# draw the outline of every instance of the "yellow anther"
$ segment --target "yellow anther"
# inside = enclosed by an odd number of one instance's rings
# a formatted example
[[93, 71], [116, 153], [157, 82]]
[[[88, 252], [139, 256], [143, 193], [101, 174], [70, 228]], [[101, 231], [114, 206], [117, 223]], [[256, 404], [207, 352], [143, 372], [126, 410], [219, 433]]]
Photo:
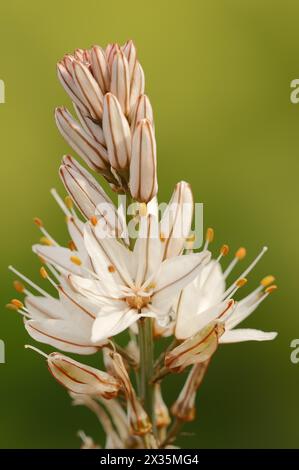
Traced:
[[241, 247], [236, 251], [235, 256], [235, 257], [239, 259], [240, 260], [241, 260], [246, 256], [247, 252], [247, 250], [243, 247]]
[[46, 264], [46, 261], [42, 256], [38, 255], [38, 257], [40, 261], [42, 264]]
[[248, 282], [246, 278], [241, 278], [236, 281], [236, 286], [240, 288], [241, 287], [242, 287]]
[[138, 208], [138, 212], [140, 216], [146, 216], [147, 214], [147, 205], [144, 203], [140, 203]]
[[40, 243], [47, 246], [52, 246], [54, 244], [53, 241], [48, 238], [44, 236], [40, 238]]
[[98, 222], [98, 220], [96, 216], [92, 216], [90, 219], [91, 224], [94, 226], [96, 226]]
[[68, 248], [72, 251], [76, 251], [76, 249], [77, 249], [75, 244], [73, 240], [69, 240], [67, 244]]
[[265, 277], [261, 280], [260, 284], [264, 287], [267, 287], [271, 285], [275, 280], [275, 277], [271, 275], [269, 275]]
[[161, 242], [165, 242], [166, 241], [166, 237], [161, 231], [160, 236], [160, 238]]
[[45, 268], [43, 267], [41, 267], [39, 273], [40, 271], [40, 274], [43, 279], [47, 279], [48, 278], [48, 274]]
[[76, 256], [71, 256], [70, 258], [71, 262], [79, 266], [82, 265], [82, 261]]
[[156, 284], [155, 282], [151, 282], [146, 288], [145, 290], [148, 292], [149, 291], [155, 289], [157, 285]]
[[210, 242], [209, 243], [213, 241], [214, 239], [214, 229], [210, 227], [209, 227], [206, 232], [206, 241]]
[[195, 241], [196, 237], [194, 233], [193, 233], [189, 235], [186, 239], [187, 242], [193, 243]]
[[13, 285], [16, 291], [20, 293], [23, 293], [25, 289], [25, 287], [20, 281], [16, 280], [14, 282], [13, 280]]
[[42, 227], [43, 227], [43, 223], [41, 219], [37, 217], [36, 217], [32, 220], [34, 220], [35, 225], [39, 227], [39, 228]]
[[114, 266], [113, 265], [109, 265], [108, 267], [108, 271], [111, 273], [114, 273], [116, 270]]
[[278, 286], [277, 288], [277, 285], [272, 285], [270, 286], [265, 289], [265, 293], [268, 294], [270, 294], [276, 290], [277, 290]]
[[229, 246], [226, 244], [222, 245], [222, 246], [220, 250], [221, 255], [222, 253], [222, 256], [226, 256], [229, 252]]
[[11, 303], [9, 303], [4, 306], [10, 310], [14, 310], [14, 311], [18, 310], [18, 306], [17, 308], [14, 304]]
[[72, 209], [73, 207], [73, 201], [70, 196], [66, 196], [64, 200], [65, 204], [66, 205], [68, 209]]
[[22, 309], [24, 306], [24, 304], [18, 299], [12, 299], [10, 303], [11, 304], [15, 306], [17, 310], [18, 309]]

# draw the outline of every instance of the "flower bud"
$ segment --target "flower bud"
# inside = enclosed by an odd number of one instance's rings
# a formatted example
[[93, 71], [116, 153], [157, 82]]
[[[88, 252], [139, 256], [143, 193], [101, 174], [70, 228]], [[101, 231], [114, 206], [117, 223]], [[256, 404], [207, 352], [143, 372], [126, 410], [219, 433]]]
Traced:
[[111, 81], [110, 90], [117, 98], [120, 104], [122, 110], [125, 115], [128, 116], [130, 108], [130, 84], [129, 67], [127, 59], [124, 53], [118, 50], [114, 55], [112, 63], [111, 76]]
[[154, 409], [156, 420], [156, 425], [158, 429], [165, 428], [170, 424], [171, 420], [169, 414], [168, 409], [164, 401], [162, 396], [160, 383], [156, 383], [154, 386], [154, 403], [155, 407]]
[[107, 93], [104, 100], [103, 123], [103, 129], [108, 151], [108, 158], [113, 169], [122, 170], [129, 168], [131, 153], [131, 134], [129, 126], [117, 99], [112, 93]]
[[103, 94], [109, 91], [110, 81], [110, 74], [108, 65], [105, 54], [101, 47], [97, 46], [94, 46], [91, 51], [91, 66], [93, 74], [97, 82], [100, 87]]
[[186, 381], [184, 386], [179, 396], [171, 408], [172, 414], [182, 421], [190, 421], [194, 420], [195, 416], [195, 405], [196, 395], [197, 391], [201, 384], [205, 376], [208, 366], [210, 362], [210, 359], [205, 360], [207, 361], [194, 365], [191, 370]]
[[97, 82], [92, 75], [87, 66], [77, 60], [73, 60], [73, 77], [74, 81], [82, 96], [92, 118], [96, 120], [102, 120], [103, 104], [103, 94]]
[[127, 404], [128, 415], [131, 427], [134, 434], [142, 436], [146, 434], [151, 431], [152, 426], [148, 416], [138, 399], [137, 399], [135, 391], [132, 386], [128, 373], [126, 369], [122, 358], [120, 354], [113, 352], [111, 353], [112, 365], [114, 369], [114, 374], [121, 383], [128, 403]]
[[149, 99], [146, 95], [142, 94], [144, 95], [140, 95], [133, 110], [132, 111], [130, 118], [131, 122], [131, 128], [133, 131], [140, 120], [144, 119], [148, 119], [152, 124], [153, 126], [153, 112], [151, 104]]
[[181, 344], [170, 351], [165, 357], [165, 366], [173, 372], [182, 372], [186, 367], [190, 365], [204, 362], [211, 358], [218, 346], [218, 340], [225, 330], [223, 323], [217, 322], [212, 322], [195, 335], [182, 342]]
[[156, 148], [156, 143], [152, 125], [148, 119], [142, 119], [137, 125], [136, 129], [133, 136], [132, 147], [132, 152], [130, 168], [130, 189], [132, 197], [138, 201], [148, 203], [157, 193], [158, 188], [157, 177]]
[[60, 81], [63, 87], [71, 99], [85, 114], [89, 114], [89, 111], [80, 92], [77, 87], [74, 81], [73, 76], [73, 68], [72, 63], [74, 57], [66, 55], [57, 65], [57, 74]]
[[49, 369], [56, 380], [70, 391], [74, 393], [92, 396], [100, 396], [107, 399], [111, 399], [117, 395], [121, 385], [120, 381], [105, 372], [99, 370], [89, 366], [84, 365], [66, 356], [56, 352], [49, 354], [47, 361]]
[[55, 110], [55, 118], [58, 129], [62, 135], [69, 144], [86, 162], [93, 170], [100, 172], [107, 171], [109, 161], [108, 160], [107, 150], [101, 144], [97, 142], [85, 131], [81, 128], [77, 121], [76, 122], [66, 108], [60, 107]]

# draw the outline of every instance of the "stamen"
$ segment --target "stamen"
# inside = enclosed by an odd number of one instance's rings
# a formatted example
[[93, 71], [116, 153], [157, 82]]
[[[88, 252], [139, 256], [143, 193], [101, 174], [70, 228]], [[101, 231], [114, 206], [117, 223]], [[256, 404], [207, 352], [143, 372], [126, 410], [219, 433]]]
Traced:
[[269, 295], [270, 294], [274, 292], [278, 288], [277, 285], [272, 285], [268, 287], [267, 287], [265, 291], [265, 294]]
[[55, 245], [57, 246], [58, 244], [44, 227], [44, 225], [41, 219], [37, 217], [35, 217], [34, 220], [35, 225], [39, 228], [43, 235], [43, 236], [40, 240], [41, 243], [47, 245]]
[[246, 249], [242, 247], [240, 247], [235, 254], [234, 258], [226, 269], [223, 275], [224, 275], [225, 280], [227, 278], [239, 261], [243, 259], [246, 255]]
[[160, 236], [160, 240], [162, 243], [166, 241], [166, 237], [161, 231]]
[[229, 252], [229, 246], [226, 244], [222, 245], [222, 246], [220, 250], [220, 252], [222, 256], [226, 256]]
[[196, 238], [195, 233], [191, 233], [186, 239], [186, 244], [185, 246], [188, 253], [191, 253], [193, 249], [194, 243]]
[[48, 278], [48, 274], [45, 268], [43, 267], [41, 267], [39, 273], [40, 271], [40, 274], [43, 279], [47, 279]]
[[33, 346], [29, 345], [25, 345], [24, 348], [26, 349], [30, 349], [36, 352], [47, 359], [50, 357], [45, 353], [39, 349]]
[[265, 277], [261, 280], [261, 283], [260, 281], [261, 286], [266, 287], [270, 286], [270, 284], [271, 284], [275, 281], [275, 277], [273, 275], [269, 275]]
[[41, 219], [39, 217], [35, 217], [33, 220], [36, 226], [40, 228], [43, 227], [43, 223]]
[[147, 214], [147, 205], [144, 203], [139, 203], [138, 210], [138, 214], [141, 216], [146, 216]]
[[92, 216], [90, 219], [91, 224], [94, 226], [96, 226], [98, 222], [98, 218], [96, 216]]
[[71, 210], [73, 207], [73, 202], [70, 196], [68, 194], [64, 199], [65, 204], [68, 209]]
[[47, 246], [53, 246], [54, 244], [52, 240], [44, 236], [40, 238], [40, 243]]
[[236, 281], [234, 288], [229, 294], [229, 295], [224, 298], [224, 300], [227, 300], [228, 298], [232, 298], [238, 290], [242, 287], [248, 283], [246, 282], [248, 282], [246, 278], [241, 278]]
[[58, 194], [55, 188], [52, 188], [50, 191], [51, 195], [53, 196], [55, 200], [66, 216], [70, 217], [71, 215], [71, 214], [67, 207], [61, 198]]
[[67, 244], [68, 248], [72, 251], [77, 251], [77, 248], [73, 240], [69, 240]]
[[15, 280], [14, 282], [13, 280], [13, 285], [16, 291], [20, 293], [24, 293], [25, 292], [25, 288], [24, 284], [17, 280]]
[[116, 270], [114, 266], [113, 265], [109, 265], [108, 267], [108, 271], [111, 273], [114, 273]]
[[[263, 247], [259, 254], [257, 256], [244, 272], [240, 275], [238, 279], [246, 277], [253, 269], [263, 256], [266, 252], [268, 249], [268, 247], [264, 246], [266, 247]], [[223, 296], [223, 298], [227, 297], [232, 292], [235, 287], [236, 282], [234, 282], [225, 292]]]
[[10, 303], [13, 305], [18, 309], [22, 309], [24, 308], [24, 304], [18, 299], [12, 299]]
[[240, 260], [244, 259], [247, 253], [246, 249], [244, 247], [240, 247], [235, 254], [235, 257], [239, 260]]
[[79, 266], [83, 265], [82, 264], [82, 262], [79, 257], [75, 256], [71, 256], [70, 259], [71, 262]]
[[44, 279], [46, 279], [53, 285], [55, 289], [58, 289], [58, 285], [55, 282], [49, 275], [47, 271], [44, 267], [41, 267], [39, 272], [40, 272], [41, 277]]
[[18, 271], [12, 266], [11, 265], [7, 268], [19, 277], [25, 282], [42, 295], [46, 297], [51, 298], [51, 296], [45, 291], [37, 285], [24, 275], [22, 274]]
[[203, 250], [206, 250], [208, 248], [209, 244], [209, 243], [213, 242], [214, 238], [214, 229], [210, 227], [209, 227], [206, 232], [206, 239], [205, 244]]

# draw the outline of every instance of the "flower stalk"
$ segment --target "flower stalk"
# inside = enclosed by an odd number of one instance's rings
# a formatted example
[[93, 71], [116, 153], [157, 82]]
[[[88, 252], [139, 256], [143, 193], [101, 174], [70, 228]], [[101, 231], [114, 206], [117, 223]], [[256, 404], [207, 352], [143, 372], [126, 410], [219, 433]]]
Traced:
[[152, 420], [153, 430], [155, 430], [155, 418], [153, 396], [153, 385], [151, 381], [153, 373], [154, 361], [153, 329], [152, 318], [143, 318], [138, 321], [139, 333], [140, 363], [140, 397], [146, 411]]

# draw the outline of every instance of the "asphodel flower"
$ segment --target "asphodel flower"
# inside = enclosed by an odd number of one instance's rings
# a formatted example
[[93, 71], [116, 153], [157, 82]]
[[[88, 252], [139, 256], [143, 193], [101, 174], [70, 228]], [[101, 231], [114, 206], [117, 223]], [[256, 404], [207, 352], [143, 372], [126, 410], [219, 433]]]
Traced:
[[[246, 251], [243, 247], [238, 250], [226, 270], [222, 270], [220, 260], [228, 252], [225, 244], [221, 249], [218, 258], [210, 261], [201, 272], [198, 277], [181, 292], [176, 307], [176, 323], [174, 333], [177, 339], [182, 340], [194, 336], [209, 323], [220, 319], [224, 322], [225, 332], [219, 339], [220, 343], [239, 342], [253, 340], [258, 341], [273, 340], [276, 336], [277, 332], [265, 332], [249, 328], [243, 329], [235, 329], [235, 327], [250, 315], [277, 287], [273, 285], [274, 277], [269, 275], [263, 278], [259, 286], [237, 303], [232, 303], [231, 298], [235, 296], [238, 290], [246, 284], [248, 275], [267, 251], [267, 247], [264, 247], [252, 262], [227, 289], [225, 283], [228, 276], [239, 261], [245, 257]], [[206, 249], [210, 240], [211, 231], [208, 231]]]
[[151, 215], [141, 217], [139, 235], [132, 252], [114, 238], [103, 238], [97, 230], [97, 225], [86, 224], [84, 238], [86, 248], [92, 261], [95, 272], [98, 277], [94, 279], [76, 275], [70, 275], [69, 280], [75, 290], [80, 294], [94, 301], [99, 307], [99, 312], [92, 329], [92, 340], [97, 342], [120, 333], [142, 317], [152, 316], [163, 322], [167, 321], [174, 298], [178, 292], [196, 277], [210, 258], [210, 253], [206, 251], [181, 257], [177, 256], [163, 261], [157, 220]]
[[46, 357], [49, 370], [55, 379], [69, 391], [81, 395], [87, 395], [93, 397], [102, 397], [106, 399], [114, 398], [119, 392], [121, 385], [120, 381], [113, 376], [105, 372], [89, 366], [80, 363], [58, 352], [54, 352], [48, 355], [34, 347], [30, 346], [25, 347], [32, 349], [45, 357]]
[[[56, 124], [66, 141], [91, 169], [104, 177], [114, 192], [118, 193], [120, 202], [118, 209], [93, 175], [69, 155], [64, 156], [60, 168], [60, 176], [68, 194], [63, 202], [55, 190], [51, 191], [65, 217], [70, 240], [63, 246], [49, 233], [41, 219], [33, 219], [41, 234], [40, 241], [32, 247], [41, 262], [40, 276], [57, 295], [52, 295], [15, 269], [10, 269], [19, 277], [13, 284], [18, 293], [25, 296], [24, 302], [14, 298], [7, 306], [23, 315], [25, 327], [33, 339], [63, 351], [85, 355], [103, 351], [104, 371], [81, 363], [58, 352], [47, 355], [34, 347], [30, 347], [45, 357], [53, 377], [68, 390], [74, 405], [84, 405], [96, 415], [106, 435], [106, 448], [171, 448], [181, 423], [194, 419], [196, 393], [203, 380], [209, 363], [220, 343], [253, 340], [271, 340], [277, 333], [234, 328], [250, 315], [265, 298], [276, 289], [273, 276], [266, 276], [256, 289], [240, 301], [235, 300], [238, 290], [246, 284], [248, 275], [266, 251], [265, 247], [254, 261], [227, 287], [226, 279], [246, 253], [244, 248], [239, 249], [224, 271], [220, 263], [229, 252], [229, 245], [222, 245], [218, 258], [212, 259], [208, 249], [215, 232], [209, 227], [202, 252], [193, 251], [195, 235], [192, 231], [194, 204], [190, 185], [182, 180], [176, 185], [170, 201], [160, 217], [157, 195], [157, 162], [153, 112], [149, 98], [144, 93], [144, 75], [131, 40], [124, 45], [111, 44], [105, 49], [95, 46], [66, 55], [58, 64], [58, 77], [72, 101], [77, 119], [64, 106], [55, 110]], [[183, 371], [191, 365], [191, 370], [183, 388], [171, 410], [175, 419], [171, 422], [169, 411], [161, 393], [160, 383], [166, 374]], [[156, 359], [153, 342], [163, 336], [173, 336], [166, 350]], [[119, 345], [115, 336], [127, 329], [130, 339], [126, 346]], [[81, 433], [84, 449], [97, 447], [89, 437]], [[136, 391], [129, 376], [133, 368], [136, 375]], [[125, 199], [127, 195], [132, 204], [127, 212]]]

